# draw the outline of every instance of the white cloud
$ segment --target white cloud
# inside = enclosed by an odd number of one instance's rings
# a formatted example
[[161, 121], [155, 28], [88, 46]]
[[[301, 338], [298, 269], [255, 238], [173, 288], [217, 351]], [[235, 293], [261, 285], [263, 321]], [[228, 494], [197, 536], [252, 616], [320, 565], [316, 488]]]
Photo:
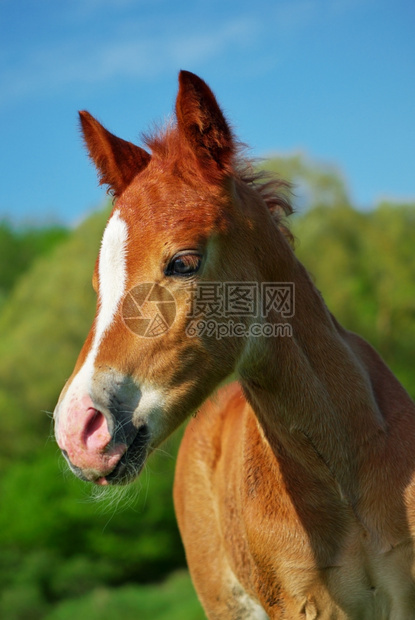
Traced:
[[[90, 36], [74, 34], [65, 41], [44, 47], [31, 52], [4, 71], [0, 78], [0, 103], [17, 99], [45, 91], [52, 93], [65, 87], [74, 86], [84, 83], [100, 83], [119, 78], [145, 77], [206, 61], [219, 56], [231, 48], [246, 45], [252, 38], [255, 28], [255, 22], [242, 18], [237, 18], [222, 24], [218, 27], [213, 25], [202, 26], [196, 31], [194, 27], [188, 29], [188, 34], [183, 34], [174, 29], [159, 28], [158, 34], [143, 36], [141, 24], [128, 24], [128, 28], [119, 29], [111, 38], [103, 37], [93, 40]], [[94, 2], [101, 2], [105, 0], [90, 0]]]
[[[36, 38], [36, 32], [29, 37], [27, 45], [17, 50], [3, 49], [3, 69], [0, 76], [0, 105], [41, 93], [50, 94], [83, 84], [100, 84], [110, 80], [148, 77], [215, 60], [219, 62], [235, 53], [250, 52], [245, 54], [246, 67], [255, 64], [262, 72], [265, 66], [275, 66], [276, 60], [274, 41], [294, 42], [306, 28], [313, 28], [315, 23], [368, 4], [375, 0], [281, 0], [271, 6], [264, 0], [258, 0], [254, 8], [243, 2], [240, 11], [226, 17], [215, 0], [216, 10], [205, 11], [203, 20], [200, 7], [173, 9], [167, 0], [76, 0], [69, 10], [67, 6], [59, 15], [60, 23], [65, 22], [64, 36], [59, 41], [51, 23], [50, 37]], [[258, 44], [268, 39], [269, 56], [263, 46], [258, 51]]]

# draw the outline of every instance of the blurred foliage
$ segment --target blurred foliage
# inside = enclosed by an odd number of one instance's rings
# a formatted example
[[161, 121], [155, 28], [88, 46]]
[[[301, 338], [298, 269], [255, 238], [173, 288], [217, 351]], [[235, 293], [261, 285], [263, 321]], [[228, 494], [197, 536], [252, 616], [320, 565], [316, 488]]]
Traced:
[[58, 225], [50, 225], [42, 227], [35, 227], [27, 225], [16, 226], [6, 219], [0, 221], [0, 307], [12, 289], [16, 281], [28, 268], [36, 257], [48, 254], [53, 248], [57, 244], [62, 241], [68, 236], [69, 232], [65, 227]]
[[91, 620], [113, 620], [118, 617], [124, 620], [156, 620], [203, 620], [205, 616], [193, 594], [193, 588], [188, 575], [184, 572], [178, 572], [171, 575], [164, 583], [157, 587], [145, 586], [125, 586], [115, 589], [103, 587], [95, 588], [91, 593], [80, 598], [56, 607], [54, 611], [46, 616], [46, 620], [71, 620], [75, 617]]
[[346, 183], [341, 173], [335, 166], [311, 160], [303, 154], [298, 153], [287, 157], [273, 157], [263, 162], [262, 168], [291, 183], [294, 200], [295, 209], [300, 212], [318, 206], [328, 206], [333, 208], [350, 204]]
[[413, 365], [415, 341], [415, 219], [415, 205], [395, 205], [384, 203], [372, 211], [360, 212], [347, 205], [332, 208], [325, 205], [318, 205], [295, 220], [293, 228], [297, 241], [297, 254], [310, 271], [329, 308], [345, 327], [359, 333], [377, 349], [410, 393], [415, 397], [415, 387], [413, 381]]
[[[64, 381], [68, 378], [94, 316], [95, 296], [90, 282], [108, 211], [108, 207], [90, 217], [72, 232], [52, 228], [18, 231], [6, 223], [0, 224], [0, 330], [0, 499], [0, 617], [9, 620], [64, 620], [74, 617], [105, 620], [119, 617], [161, 620], [198, 620], [204, 617], [186, 573], [176, 571], [185, 567], [184, 555], [176, 526], [171, 496], [175, 456], [180, 438], [180, 432], [153, 455], [139, 480], [125, 489], [95, 490], [69, 473], [51, 436], [51, 414]], [[374, 344], [410, 392], [415, 397], [412, 375], [415, 333], [415, 204], [381, 204], [369, 212], [360, 212], [351, 205], [345, 181], [333, 167], [318, 165], [298, 155], [287, 159], [275, 158], [265, 165], [294, 182], [302, 212], [291, 219], [298, 255], [310, 271], [331, 310], [346, 327], [358, 332]], [[104, 492], [104, 499], [93, 497]]]

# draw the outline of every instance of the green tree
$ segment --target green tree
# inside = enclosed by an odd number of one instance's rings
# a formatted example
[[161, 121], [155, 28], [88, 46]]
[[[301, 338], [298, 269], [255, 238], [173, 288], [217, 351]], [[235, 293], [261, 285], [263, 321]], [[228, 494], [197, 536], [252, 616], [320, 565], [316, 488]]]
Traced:
[[37, 257], [48, 254], [54, 247], [68, 236], [69, 232], [65, 227], [56, 224], [40, 226], [21, 226], [12, 225], [10, 221], [3, 219], [0, 223], [0, 308], [17, 280], [29, 267]]
[[287, 157], [277, 156], [272, 156], [262, 164], [263, 169], [268, 171], [291, 183], [294, 201], [297, 210], [301, 211], [320, 206], [336, 207], [340, 205], [349, 205], [350, 201], [346, 182], [338, 168], [332, 165], [314, 161], [303, 154], [299, 153]]
[[410, 392], [415, 396], [413, 384], [413, 354], [415, 343], [415, 256], [413, 250], [415, 243], [415, 204], [400, 205], [382, 204], [375, 209], [367, 212], [357, 211], [349, 206], [319, 207], [310, 210], [295, 221], [294, 230], [297, 240], [297, 254], [310, 271], [329, 308], [344, 326], [359, 333], [375, 346]]

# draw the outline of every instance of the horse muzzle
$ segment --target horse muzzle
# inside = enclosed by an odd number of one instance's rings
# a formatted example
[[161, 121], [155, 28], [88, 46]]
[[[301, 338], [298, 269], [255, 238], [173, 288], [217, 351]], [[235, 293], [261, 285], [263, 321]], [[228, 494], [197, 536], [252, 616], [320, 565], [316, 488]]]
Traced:
[[94, 399], [87, 394], [75, 390], [66, 394], [55, 410], [55, 434], [57, 442], [73, 473], [83, 480], [93, 482], [100, 485], [117, 484], [126, 484], [135, 478], [140, 472], [149, 453], [150, 433], [148, 426], [141, 417], [134, 419], [134, 407], [128, 406], [111, 390], [106, 392], [106, 404], [102, 398]]

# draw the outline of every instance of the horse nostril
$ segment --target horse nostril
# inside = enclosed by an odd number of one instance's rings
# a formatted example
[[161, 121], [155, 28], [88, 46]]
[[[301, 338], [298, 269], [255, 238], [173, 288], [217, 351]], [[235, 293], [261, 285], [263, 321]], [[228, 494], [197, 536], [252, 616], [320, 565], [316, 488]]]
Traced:
[[99, 410], [92, 408], [88, 408], [88, 415], [82, 435], [82, 441], [86, 448], [95, 451], [104, 449], [111, 441], [111, 435], [108, 429], [107, 421], [104, 415]]
[[86, 424], [84, 429], [83, 436], [84, 442], [86, 442], [89, 436], [93, 434], [99, 427], [102, 421], [99, 417], [103, 415], [97, 410], [92, 408], [88, 411], [90, 412], [90, 417]]

